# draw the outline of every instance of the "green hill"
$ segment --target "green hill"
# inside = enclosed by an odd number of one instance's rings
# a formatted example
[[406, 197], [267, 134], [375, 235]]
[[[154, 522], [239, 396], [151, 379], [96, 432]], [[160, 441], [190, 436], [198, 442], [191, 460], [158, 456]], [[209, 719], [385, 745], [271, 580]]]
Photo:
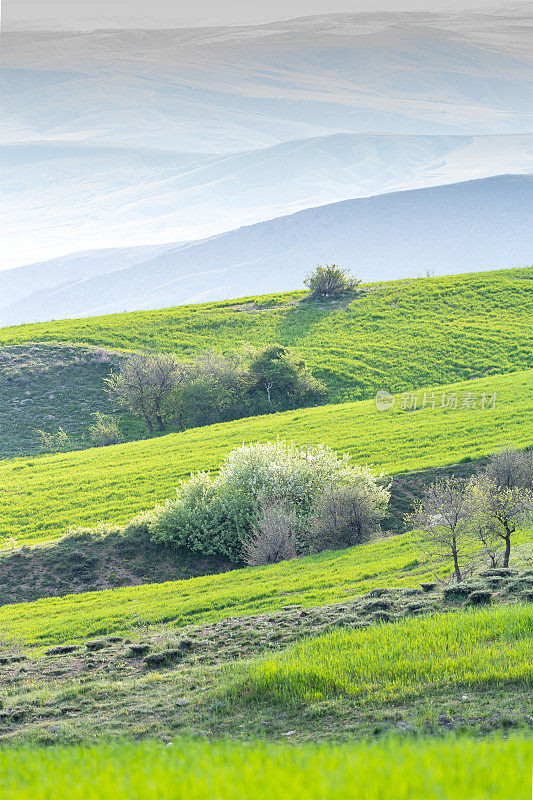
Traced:
[[[14, 459], [0, 463], [3, 508], [0, 519], [0, 538], [15, 537], [20, 543], [58, 538], [74, 525], [94, 525], [99, 521], [124, 522], [138, 512], [173, 496], [179, 479], [199, 469], [215, 470], [227, 452], [244, 441], [266, 441], [278, 437], [301, 443], [326, 443], [338, 450], [351, 453], [357, 463], [369, 463], [393, 474], [456, 463], [485, 455], [508, 443], [523, 447], [531, 443], [531, 435], [524, 421], [531, 415], [533, 371], [493, 376], [416, 392], [417, 409], [410, 408], [411, 395], [406, 395], [407, 409], [402, 396], [398, 397], [392, 410], [378, 411], [374, 401], [330, 405], [244, 419], [195, 429], [150, 440], [30, 459]], [[442, 408], [443, 391], [446, 397], [457, 396], [457, 409]], [[495, 407], [482, 409], [483, 397]]]
[[184, 357], [208, 347], [228, 351], [247, 341], [258, 345], [275, 341], [297, 349], [309, 363], [315, 374], [331, 388], [331, 402], [368, 398], [381, 388], [392, 392], [479, 377], [491, 371], [504, 372], [524, 369], [532, 365], [530, 344], [532, 304], [532, 268], [443, 277], [368, 284], [354, 301], [307, 302], [300, 292], [151, 311], [24, 325], [0, 330], [0, 346], [42, 341], [73, 342], [124, 349], [150, 348], [173, 351]]
[[[379, 587], [419, 587], [421, 582], [445, 578], [451, 574], [452, 567], [448, 560], [424, 555], [418, 532], [410, 532], [339, 551], [330, 551], [262, 567], [238, 569], [220, 574], [162, 583], [67, 595], [0, 607], [0, 624], [4, 642], [24, 647], [39, 647], [81, 641], [91, 637], [135, 630], [165, 624], [174, 629], [191, 624], [205, 624], [236, 617], [245, 617], [295, 608], [295, 604], [305, 607], [323, 606], [334, 603], [347, 603]], [[533, 536], [531, 529], [516, 534], [513, 564], [531, 564]]]
[[110, 413], [118, 417], [122, 435], [125, 441], [143, 438], [145, 434], [144, 424], [123, 411], [112, 406], [103, 382], [120, 358], [99, 348], [45, 342], [21, 345], [5, 346], [0, 350], [0, 459], [23, 455], [32, 455], [40, 452], [40, 440], [36, 430], [42, 430], [56, 434], [60, 426], [71, 439], [67, 449], [80, 449], [92, 446], [88, 431], [94, 420], [92, 416], [95, 412]]

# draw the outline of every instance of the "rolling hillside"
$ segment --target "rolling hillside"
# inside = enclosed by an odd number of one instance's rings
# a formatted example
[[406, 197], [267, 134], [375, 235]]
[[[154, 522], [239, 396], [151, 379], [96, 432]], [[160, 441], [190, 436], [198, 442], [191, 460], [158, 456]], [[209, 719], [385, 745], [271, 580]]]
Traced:
[[[2, 27], [0, 213], [4, 226], [0, 287], [0, 795], [7, 800], [348, 800], [523, 800], [530, 789], [533, 727], [533, 430], [533, 173], [531, 12], [522, 1], [498, 10], [334, 14], [224, 27], [66, 30], [74, 5], [61, 11], [62, 30]], [[153, 401], [159, 432], [109, 396], [105, 381], [132, 353], [147, 352], [196, 360], [204, 370], [180, 396]], [[319, 299], [298, 288], [317, 263], [340, 265], [362, 280], [351, 294]], [[95, 0], [80, 13], [104, 18], [122, 5], [125, 19], [141, 8], [143, 0]], [[293, 409], [309, 370], [327, 389], [314, 406]], [[206, 351], [244, 356], [243, 377], [237, 376]], [[265, 366], [277, 343], [292, 349], [291, 358]], [[293, 396], [281, 383], [292, 364], [300, 380]], [[175, 504], [160, 508], [197, 471]], [[154, 15], [169, 0], [155, 0], [146, 11]], [[167, 359], [149, 360], [152, 378]], [[245, 410], [271, 412], [226, 421]], [[344, 454], [369, 470], [349, 470]], [[178, 3], [171, 13], [201, 14]], [[227, 420], [190, 429], [206, 419]]]
[[[244, 342], [260, 345], [277, 341], [300, 352], [316, 374], [329, 387], [331, 401], [355, 400], [372, 396], [380, 389], [395, 391], [479, 377], [488, 372], [506, 372], [531, 367], [532, 268], [365, 285], [360, 295], [352, 302], [305, 303], [303, 293], [246, 298], [228, 302], [38, 324], [0, 329], [0, 346], [6, 347], [33, 342], [73, 342], [118, 349], [150, 348], [176, 352], [181, 358], [209, 347], [225, 351], [236, 349]], [[42, 399], [46, 413], [54, 414], [54, 404]], [[60, 408], [57, 424], [62, 424]]]
[[[236, 569], [220, 574], [139, 586], [45, 598], [29, 603], [0, 606], [0, 622], [5, 643], [25, 648], [38, 648], [83, 641], [95, 637], [118, 633], [142, 636], [148, 626], [168, 625], [172, 631], [190, 625], [203, 625], [276, 612], [291, 618], [300, 608], [317, 608], [358, 601], [368, 592], [387, 586], [400, 590], [418, 588], [412, 595], [420, 595], [419, 583], [445, 579], [451, 574], [452, 565], [438, 557], [428, 557], [421, 548], [420, 536], [416, 531], [337, 551], [330, 551], [261, 567]], [[533, 550], [533, 531], [525, 530], [516, 534], [513, 563], [530, 564]], [[511, 597], [531, 588], [531, 577], [510, 592]], [[157, 626], [150, 631], [157, 637]], [[515, 569], [506, 581], [512, 581]], [[372, 611], [383, 611], [378, 605]]]
[[104, 274], [44, 289], [0, 308], [0, 324], [7, 325], [24, 322], [165, 307], [170, 305], [292, 290], [317, 263], [337, 263], [350, 268], [366, 281], [421, 276], [428, 268], [438, 275], [532, 264], [533, 246], [529, 232], [533, 226], [533, 175], [505, 176], [353, 200], [317, 207], [177, 247], [135, 265], [113, 271], [106, 265]]
[[[0, 483], [3, 487], [3, 510], [0, 526], [0, 538], [15, 536], [21, 543], [59, 538], [72, 525], [94, 525], [100, 520], [121, 522], [173, 495], [179, 479], [197, 470], [216, 470], [226, 452], [245, 441], [270, 440], [277, 436], [300, 443], [325, 443], [343, 452], [350, 452], [358, 463], [368, 463], [392, 473], [436, 467], [486, 455], [509, 442], [520, 448], [531, 444], [531, 434], [524, 422], [531, 414], [533, 372], [521, 371], [427, 389], [424, 409], [424, 390], [415, 393], [417, 410], [411, 410], [411, 393], [407, 397], [407, 409], [403, 411], [404, 399], [399, 396], [392, 410], [378, 412], [374, 401], [332, 405], [242, 419], [195, 429], [154, 439], [68, 453], [0, 462]], [[442, 408], [442, 394], [457, 394], [457, 409]]]

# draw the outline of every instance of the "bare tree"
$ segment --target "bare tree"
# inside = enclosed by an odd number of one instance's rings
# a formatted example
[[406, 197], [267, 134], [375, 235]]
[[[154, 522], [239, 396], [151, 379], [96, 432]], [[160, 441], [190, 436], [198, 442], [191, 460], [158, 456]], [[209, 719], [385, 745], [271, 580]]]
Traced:
[[251, 539], [243, 543], [243, 553], [245, 562], [251, 566], [256, 566], [275, 563], [295, 557], [297, 553], [297, 533], [299, 528], [296, 513], [278, 501], [267, 501], [263, 499], [260, 503], [258, 516]]
[[479, 477], [474, 485], [473, 492], [475, 502], [474, 515], [483, 522], [478, 534], [479, 538], [485, 541], [488, 553], [493, 552], [498, 541], [503, 541], [504, 550], [503, 559], [503, 566], [507, 568], [509, 564], [512, 541], [517, 530], [533, 517], [533, 493], [528, 489], [522, 486], [499, 485], [489, 474]]
[[532, 489], [533, 475], [533, 452], [530, 450], [520, 451], [511, 447], [507, 447], [493, 454], [486, 468], [485, 473], [489, 480], [500, 487], [507, 488], [520, 487]]
[[448, 478], [434, 483], [426, 492], [424, 499], [417, 504], [413, 513], [407, 516], [406, 520], [412, 528], [420, 529], [430, 550], [453, 560], [455, 577], [458, 582], [462, 579], [460, 562], [467, 542], [471, 539], [472, 529], [471, 515], [472, 511], [472, 501], [465, 481], [457, 478]]
[[165, 419], [172, 411], [170, 402], [172, 394], [179, 382], [187, 377], [187, 369], [178, 362], [174, 354], [160, 354], [149, 352], [135, 353], [121, 363], [119, 372], [111, 375], [106, 381], [110, 396], [121, 406], [129, 408], [133, 413], [144, 418], [150, 432], [154, 431], [154, 418], [160, 431], [165, 431]]
[[384, 515], [385, 509], [367, 492], [356, 486], [331, 485], [324, 488], [317, 499], [310, 519], [308, 536], [311, 549], [318, 551], [352, 546], [368, 541], [380, 530], [380, 522]]

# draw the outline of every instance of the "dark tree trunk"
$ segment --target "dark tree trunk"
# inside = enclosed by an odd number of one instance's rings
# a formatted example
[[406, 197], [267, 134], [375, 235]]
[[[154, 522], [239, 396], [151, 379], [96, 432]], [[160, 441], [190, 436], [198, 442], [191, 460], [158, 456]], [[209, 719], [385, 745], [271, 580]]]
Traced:
[[156, 414], [156, 419], [158, 426], [159, 431], [163, 432], [164, 430], [165, 432], [165, 428], [162, 417], [158, 414]]
[[457, 548], [453, 545], [452, 551], [454, 566], [456, 581], [459, 582], [463, 579], [462, 578], [459, 565]]
[[503, 567], [508, 567], [509, 565], [511, 546], [511, 531], [506, 529], [506, 534], [504, 538], [505, 542], [505, 546], [503, 562]]
[[150, 418], [147, 414], [144, 414], [144, 417], [149, 430], [150, 434], [154, 434], [154, 430], [152, 422]]

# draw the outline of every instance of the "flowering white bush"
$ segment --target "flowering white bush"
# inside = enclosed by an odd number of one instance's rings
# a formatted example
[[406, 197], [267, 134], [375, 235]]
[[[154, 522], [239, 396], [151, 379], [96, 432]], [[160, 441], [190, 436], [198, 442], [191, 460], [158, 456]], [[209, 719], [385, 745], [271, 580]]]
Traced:
[[279, 440], [275, 442], [244, 444], [227, 455], [216, 478], [212, 479], [205, 473], [200, 473], [181, 483], [175, 501], [167, 501], [154, 527], [155, 537], [175, 546], [188, 548], [206, 554], [221, 553], [236, 561], [240, 560], [243, 542], [247, 540], [257, 519], [259, 504], [267, 502], [280, 502], [304, 520], [312, 514], [316, 503], [326, 488], [352, 487], [357, 489], [376, 510], [376, 521], [383, 517], [390, 493], [377, 482], [383, 475], [376, 475], [370, 468], [353, 465], [349, 455], [340, 455], [328, 446], [300, 446], [293, 443]]

